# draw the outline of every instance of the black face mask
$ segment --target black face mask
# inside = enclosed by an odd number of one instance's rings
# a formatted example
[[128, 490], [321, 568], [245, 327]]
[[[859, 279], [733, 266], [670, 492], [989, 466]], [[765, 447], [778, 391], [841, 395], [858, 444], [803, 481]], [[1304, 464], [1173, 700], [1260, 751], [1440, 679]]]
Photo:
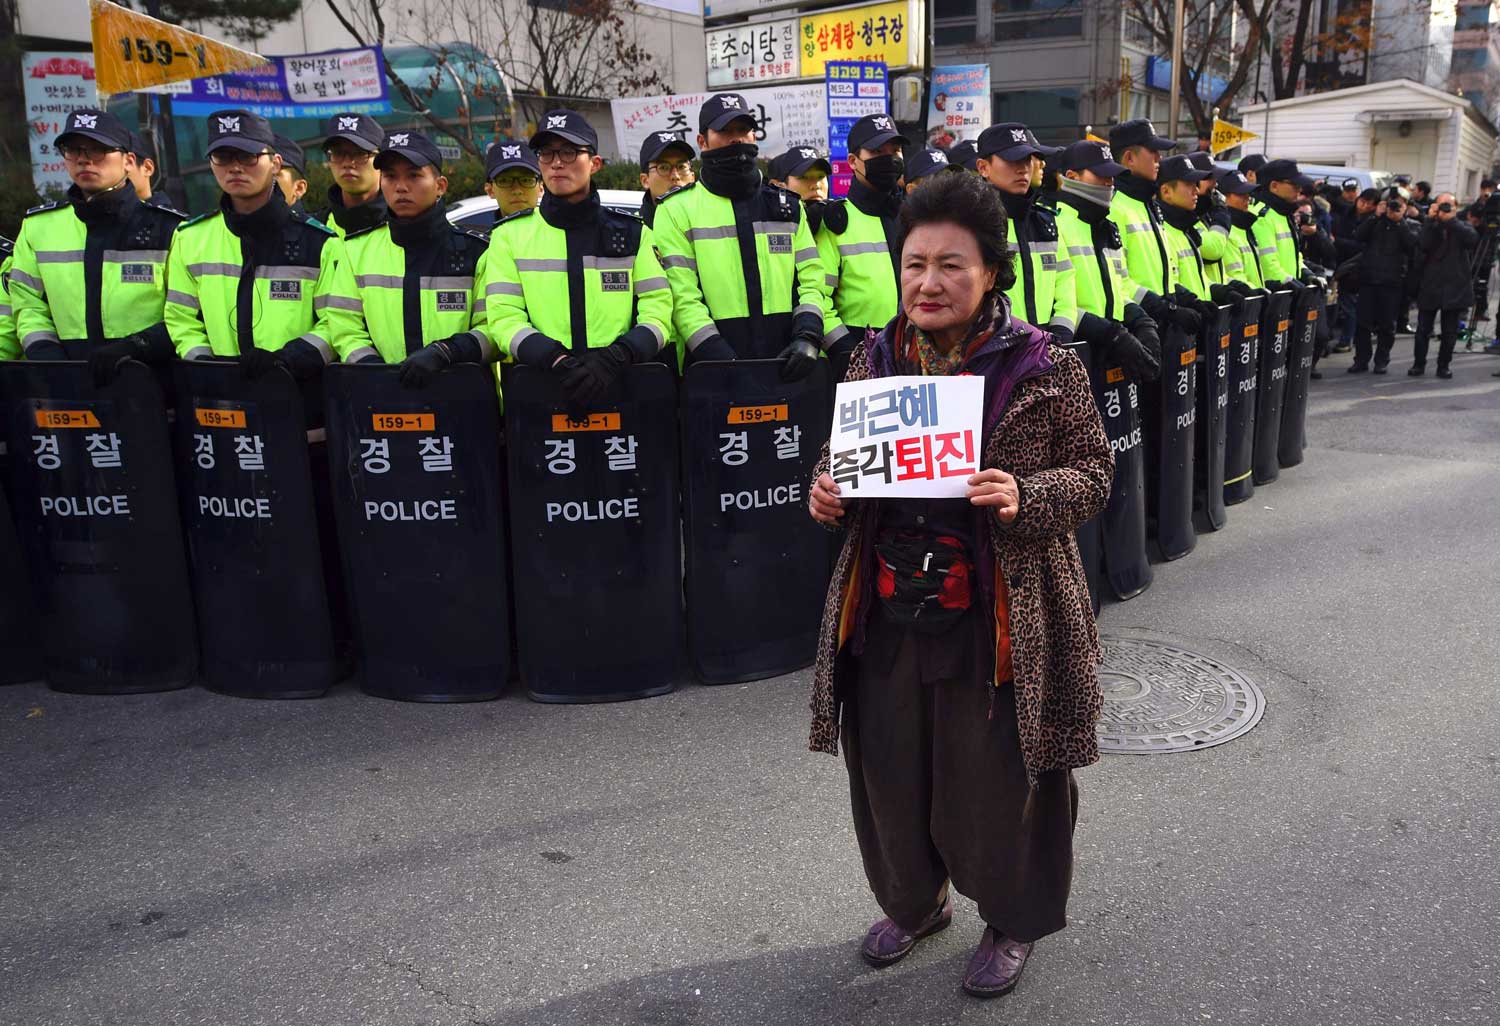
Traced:
[[871, 188], [879, 192], [887, 192], [895, 189], [905, 170], [904, 159], [899, 153], [868, 158], [864, 162], [864, 175]]
[[737, 143], [701, 152], [703, 183], [712, 191], [718, 194], [731, 196], [747, 194], [759, 185], [759, 173], [756, 163], [759, 147], [753, 143]]

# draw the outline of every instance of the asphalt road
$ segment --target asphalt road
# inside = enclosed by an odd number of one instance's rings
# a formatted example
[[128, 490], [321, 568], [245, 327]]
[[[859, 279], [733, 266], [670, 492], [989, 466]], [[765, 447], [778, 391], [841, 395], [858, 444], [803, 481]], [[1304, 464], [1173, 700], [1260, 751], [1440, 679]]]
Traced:
[[1494, 527], [1500, 496], [1500, 359], [1460, 353], [1453, 382], [1401, 377], [1404, 338], [1391, 377], [1347, 377], [1337, 356], [1314, 391], [1307, 462], [1230, 512], [1230, 525], [1183, 560], [1160, 568], [1149, 592], [1101, 614], [1105, 633], [1167, 640], [1226, 662], [1260, 684], [1269, 706], [1258, 728], [1224, 746], [1186, 754], [1112, 757], [1079, 774], [1083, 800], [1069, 929], [1040, 943], [1017, 992], [993, 1004], [966, 999], [957, 985], [981, 925], [965, 902], [952, 927], [891, 970], [866, 970], [856, 945], [877, 911], [867, 892], [849, 822], [842, 764], [805, 752], [809, 674], [604, 707], [538, 706], [516, 696], [480, 706], [407, 706], [366, 697], [346, 686], [319, 702], [238, 701], [197, 690], [126, 698], [67, 697], [30, 684], [0, 690], [0, 1023], [17, 1026], [605, 1024], [911, 1024], [967, 1023], [1334, 1026], [1500, 1022], [1500, 714], [1496, 710], [1500, 570]]

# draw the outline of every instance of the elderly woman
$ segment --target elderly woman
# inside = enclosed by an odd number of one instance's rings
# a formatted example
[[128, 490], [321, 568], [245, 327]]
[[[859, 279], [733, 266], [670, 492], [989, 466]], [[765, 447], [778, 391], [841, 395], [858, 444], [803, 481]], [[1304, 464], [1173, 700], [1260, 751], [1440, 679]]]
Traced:
[[891, 965], [952, 921], [951, 888], [975, 899], [986, 926], [962, 984], [977, 997], [996, 997], [1014, 988], [1035, 940], [1064, 927], [1078, 795], [1070, 770], [1098, 761], [1095, 724], [1100, 706], [1097, 632], [1073, 531], [1104, 508], [1114, 464], [1081, 361], [1040, 330], [1011, 316], [1004, 292], [1015, 280], [998, 192], [972, 176], [944, 175], [914, 191], [902, 207], [901, 312], [880, 334], [855, 349], [847, 380], [899, 375], [976, 375], [984, 378], [983, 459], [962, 500], [843, 499], [829, 473], [826, 447], [809, 499], [813, 518], [846, 534], [826, 604], [816, 663], [811, 749], [836, 754], [841, 730], [855, 826], [869, 883], [885, 915], [865, 936], [862, 955], [875, 967]]

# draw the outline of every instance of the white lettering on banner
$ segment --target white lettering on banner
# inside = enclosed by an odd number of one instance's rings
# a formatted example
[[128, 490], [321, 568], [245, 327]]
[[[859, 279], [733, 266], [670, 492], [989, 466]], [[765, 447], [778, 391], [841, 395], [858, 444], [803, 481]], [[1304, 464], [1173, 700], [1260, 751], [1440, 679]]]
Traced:
[[[53, 150], [52, 141], [63, 131], [72, 110], [99, 105], [92, 53], [56, 52], [30, 52], [20, 55], [25, 104], [24, 123], [28, 129], [33, 182], [39, 191], [45, 192], [49, 187], [68, 188], [71, 184], [64, 160]], [[14, 117], [21, 119], [20, 111]]]
[[273, 519], [268, 499], [243, 497], [233, 498], [199, 495], [199, 512], [207, 516], [228, 519]]
[[388, 522], [411, 521], [455, 521], [459, 519], [456, 508], [456, 499], [434, 500], [364, 501], [364, 509], [367, 522], [378, 519]]
[[747, 510], [799, 504], [801, 500], [801, 483], [748, 491], [720, 493], [720, 506], [721, 512], [734, 508], [741, 510]]
[[[756, 141], [763, 155], [772, 156], [797, 147], [806, 147], [826, 153], [829, 145], [825, 85], [820, 83], [747, 88], [740, 91], [757, 122]], [[680, 140], [696, 144], [699, 110], [712, 94], [705, 92], [662, 96], [636, 97], [611, 100], [611, 110], [619, 156], [635, 160], [648, 136], [666, 133]]]
[[895, 376], [838, 384], [830, 440], [830, 474], [847, 495], [942, 498], [962, 498], [967, 488], [967, 479], [979, 469], [984, 378], [974, 376], [941, 377]]
[[630, 497], [622, 499], [596, 500], [546, 503], [547, 522], [551, 523], [559, 518], [571, 523], [639, 518], [639, 497]]
[[709, 30], [705, 34], [708, 84], [710, 88], [739, 87], [747, 84], [797, 78], [800, 73], [796, 18]]
[[121, 495], [40, 497], [40, 504], [43, 515], [49, 514], [60, 517], [77, 517], [123, 515], [130, 515], [128, 496]]

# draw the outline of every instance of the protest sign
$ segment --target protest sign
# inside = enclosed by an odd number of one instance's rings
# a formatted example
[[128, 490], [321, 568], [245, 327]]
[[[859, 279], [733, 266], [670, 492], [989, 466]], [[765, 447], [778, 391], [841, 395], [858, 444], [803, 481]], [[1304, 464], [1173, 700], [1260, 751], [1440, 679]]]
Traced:
[[965, 375], [952, 377], [896, 376], [838, 384], [830, 440], [830, 473], [845, 497], [955, 498], [964, 496], [968, 478], [979, 468], [984, 380], [978, 376]]

